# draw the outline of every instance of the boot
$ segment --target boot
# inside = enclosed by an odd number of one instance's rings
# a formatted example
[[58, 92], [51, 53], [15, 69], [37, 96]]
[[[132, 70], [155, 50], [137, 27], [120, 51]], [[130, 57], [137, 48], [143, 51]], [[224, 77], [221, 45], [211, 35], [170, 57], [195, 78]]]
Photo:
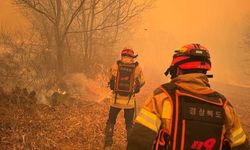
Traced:
[[104, 149], [106, 150], [110, 150], [112, 146], [113, 142], [113, 138], [114, 126], [113, 124], [107, 124], [105, 130], [105, 136], [104, 143], [105, 141], [104, 145]]

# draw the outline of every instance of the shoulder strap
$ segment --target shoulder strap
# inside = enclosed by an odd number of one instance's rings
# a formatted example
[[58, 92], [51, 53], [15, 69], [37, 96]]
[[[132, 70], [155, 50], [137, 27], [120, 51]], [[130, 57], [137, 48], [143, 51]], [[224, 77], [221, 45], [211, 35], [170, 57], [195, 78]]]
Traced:
[[178, 88], [178, 86], [173, 83], [169, 82], [171, 83], [166, 83], [160, 86], [172, 97], [175, 97], [175, 92]]
[[[173, 98], [171, 99], [175, 99], [175, 94], [176, 90], [180, 90], [182, 92], [192, 95], [202, 98], [209, 98], [207, 99], [212, 101], [210, 102], [217, 103], [222, 102], [222, 105], [225, 105], [226, 101], [227, 103], [226, 97], [218, 92], [216, 92], [216, 91], [210, 94], [197, 94], [190, 91], [188, 91], [178, 86], [173, 83], [167, 83], [162, 85], [163, 89], [167, 91], [165, 92], [169, 92], [167, 93]], [[217, 100], [215, 99], [216, 97], [217, 99]]]
[[[121, 60], [118, 60], [117, 63], [117, 65], [119, 65], [123, 63]], [[138, 62], [134, 62], [136, 63], [132, 63], [133, 66], [134, 64], [136, 68], [139, 64]]]
[[227, 103], [227, 100], [225, 96], [220, 93], [216, 91], [210, 95], [215, 95], [213, 96], [218, 97], [222, 100], [223, 106]]

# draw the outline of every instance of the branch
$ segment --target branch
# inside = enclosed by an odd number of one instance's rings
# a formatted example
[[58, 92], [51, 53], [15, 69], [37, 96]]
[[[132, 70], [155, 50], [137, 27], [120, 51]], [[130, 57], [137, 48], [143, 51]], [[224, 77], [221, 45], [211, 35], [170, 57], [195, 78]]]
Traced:
[[[27, 6], [27, 7], [32, 9], [37, 12], [43, 15], [50, 21], [54, 24], [55, 24], [55, 21], [53, 17], [52, 17], [44, 11], [41, 10], [37, 8], [35, 3], [33, 0], [34, 3], [33, 4], [28, 0], [16, 0], [21, 2], [20, 3], [19, 6], [20, 4], [23, 5]], [[42, 6], [40, 3], [39, 4]]]
[[114, 3], [115, 2], [117, 1], [115, 0], [112, 1], [108, 4], [101, 10], [95, 13], [95, 15], [97, 15], [103, 12], [108, 8], [110, 8], [110, 5]]
[[62, 40], [64, 40], [65, 37], [68, 31], [68, 30], [74, 19], [78, 14], [82, 7], [85, 2], [85, 0], [82, 0], [80, 4], [73, 14], [72, 15], [69, 22], [66, 27], [64, 32], [62, 36]]
[[[106, 29], [120, 26], [125, 24], [140, 13], [140, 12], [144, 11], [144, 9], [148, 8], [148, 6], [152, 5], [149, 3], [153, 0], [149, 0], [141, 4], [134, 7], [132, 7], [132, 4], [133, 0], [130, 1], [129, 0], [123, 1], [125, 3], [120, 4], [120, 6], [115, 9], [111, 9], [111, 10], [99, 25], [95, 26], [97, 27], [93, 29], [82, 30], [78, 31], [73, 31], [67, 32], [72, 34], [76, 33], [78, 34], [90, 32], [97, 31], [105, 30]], [[110, 24], [103, 26], [108, 20], [112, 15], [116, 9], [120, 9], [122, 8], [125, 7], [123, 11], [121, 13], [119, 18], [117, 18], [114, 22], [110, 22], [108, 23]], [[108, 8], [110, 8], [110, 6], [111, 5], [106, 5], [109, 6]], [[103, 8], [106, 9], [106, 6]], [[128, 4], [127, 5], [127, 6], [124, 5]], [[100, 12], [96, 13], [97, 14]], [[112, 0], [111, 2], [113, 2]]]
[[49, 0], [53, 10], [54, 16], [56, 16], [56, 10], [55, 5], [52, 0]]

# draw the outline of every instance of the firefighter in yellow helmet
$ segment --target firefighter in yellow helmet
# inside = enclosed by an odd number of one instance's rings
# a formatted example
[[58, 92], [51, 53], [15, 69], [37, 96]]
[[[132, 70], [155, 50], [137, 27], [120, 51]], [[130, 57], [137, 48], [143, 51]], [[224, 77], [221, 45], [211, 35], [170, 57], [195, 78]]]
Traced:
[[240, 122], [230, 102], [221, 94], [211, 89], [208, 80], [207, 71], [211, 69], [210, 55], [207, 49], [203, 46], [199, 44], [189, 44], [175, 51], [171, 65], [165, 74], [170, 74], [172, 80], [168, 83], [162, 85], [154, 91], [153, 95], [148, 98], [145, 103], [140, 112], [136, 118], [136, 122], [128, 139], [127, 150], [157, 150], [161, 149], [176, 150], [228, 150], [232, 149], [239, 150], [249, 150], [249, 145], [246, 136], [240, 124]]
[[113, 91], [113, 95], [111, 99], [111, 104], [105, 130], [105, 149], [107, 149], [111, 147], [113, 142], [113, 138], [114, 124], [115, 126], [117, 116], [121, 109], [124, 109], [124, 114], [127, 133], [131, 130], [133, 124], [135, 108], [135, 94], [139, 92], [141, 88], [145, 83], [143, 76], [142, 70], [138, 62], [135, 62], [135, 58], [139, 55], [135, 55], [133, 50], [131, 49], [127, 49], [127, 48], [121, 51], [121, 60], [118, 60], [113, 66], [112, 65], [109, 85], [111, 90]]

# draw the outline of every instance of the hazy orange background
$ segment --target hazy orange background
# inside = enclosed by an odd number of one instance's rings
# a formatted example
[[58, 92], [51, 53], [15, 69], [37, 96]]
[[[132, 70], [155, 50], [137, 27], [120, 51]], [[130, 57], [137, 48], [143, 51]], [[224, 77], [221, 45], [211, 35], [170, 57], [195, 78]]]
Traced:
[[[242, 39], [248, 23], [250, 24], [250, 21], [247, 21], [250, 16], [250, 0], [164, 0], [156, 0], [154, 6], [143, 14], [141, 19], [137, 19], [133, 27], [133, 33], [128, 41], [120, 46], [121, 47], [127, 46], [135, 48], [140, 60], [144, 70], [151, 70], [148, 76], [156, 74], [163, 78], [162, 74], [169, 65], [172, 55], [173, 50], [178, 48], [187, 43], [198, 42], [210, 49], [213, 63], [213, 68], [212, 72], [216, 77], [212, 80], [217, 80], [235, 82], [241, 82], [246, 84], [250, 84], [249, 77], [243, 76], [242, 70], [243, 68], [242, 58], [245, 57], [244, 50], [242, 43]], [[11, 6], [9, 0], [0, 0], [0, 23], [6, 25], [12, 29], [23, 30], [25, 24], [21, 16], [16, 9]]]
[[[243, 76], [243, 70], [242, 59], [245, 55], [242, 43], [242, 39], [247, 27], [247, 22], [249, 31], [250, 29], [250, 0], [238, 0], [240, 1], [232, 0], [157, 0], [153, 8], [145, 13], [144, 13], [143, 18], [138, 24], [134, 38], [130, 43], [132, 47], [136, 47], [141, 55], [143, 61], [152, 66], [157, 66], [159, 71], [164, 72], [166, 67], [168, 67], [174, 50], [185, 44], [195, 42], [201, 43], [210, 49], [213, 65], [212, 72], [215, 76], [213, 80], [218, 80], [230, 82], [241, 82], [250, 85], [249, 77]], [[157, 74], [155, 71], [151, 74]], [[249, 52], [250, 54], [250, 50], [248, 47]]]

